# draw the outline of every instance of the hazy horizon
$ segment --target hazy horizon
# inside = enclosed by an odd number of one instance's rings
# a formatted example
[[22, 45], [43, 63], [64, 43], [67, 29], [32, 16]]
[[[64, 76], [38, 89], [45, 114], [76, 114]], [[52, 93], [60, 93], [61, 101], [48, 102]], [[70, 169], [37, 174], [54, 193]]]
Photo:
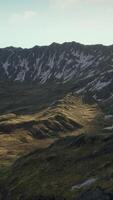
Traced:
[[39, 44], [41, 45], [35, 44], [36, 45], [25, 47], [27, 46], [16, 46], [10, 45], [2, 47], [0, 47], [1, 49], [4, 48], [11, 48], [9, 47], [18, 48], [27, 49], [31, 49], [37, 46], [38, 47], [39, 46], [40, 47], [49, 46], [53, 44], [54, 43], [62, 45], [62, 44], [66, 43], [70, 43], [74, 42], [82, 45], [86, 45], [91, 46], [92, 45], [93, 46], [98, 45], [107, 46], [105, 47], [109, 46], [108, 47], [113, 45], [113, 44], [108, 44], [96, 43], [92, 44], [94, 43], [90, 44], [91, 43], [87, 44], [76, 41], [69, 41], [59, 42], [55, 42], [53, 41], [52, 43], [44, 44], [46, 45], [42, 44], [43, 45]]

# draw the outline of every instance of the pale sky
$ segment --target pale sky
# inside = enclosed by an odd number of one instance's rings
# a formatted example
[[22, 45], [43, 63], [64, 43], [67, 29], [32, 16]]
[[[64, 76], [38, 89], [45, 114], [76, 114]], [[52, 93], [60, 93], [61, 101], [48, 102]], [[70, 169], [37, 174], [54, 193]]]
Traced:
[[107, 45], [113, 44], [113, 0], [0, 0], [0, 47], [13, 46], [19, 47], [19, 46], [28, 48], [37, 45], [48, 45], [53, 42], [64, 43], [62, 42], [74, 41], [86, 44], [95, 44], [99, 43]]

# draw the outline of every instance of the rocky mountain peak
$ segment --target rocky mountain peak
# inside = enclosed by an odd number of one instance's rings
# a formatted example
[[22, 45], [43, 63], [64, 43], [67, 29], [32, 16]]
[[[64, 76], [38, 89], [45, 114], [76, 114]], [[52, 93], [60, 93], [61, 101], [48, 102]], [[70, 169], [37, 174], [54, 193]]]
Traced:
[[70, 42], [61, 44], [53, 43], [49, 46], [36, 46], [30, 49], [26, 49], [10, 47], [2, 49], [0, 49], [0, 81], [11, 81], [22, 82], [26, 81], [31, 82], [36, 82], [40, 84], [46, 84], [51, 81], [54, 83], [58, 83], [67, 84], [70, 82], [74, 82], [74, 91], [79, 94], [86, 92], [91, 94], [95, 100], [104, 104], [107, 102], [111, 102], [113, 98], [113, 91], [112, 87], [113, 81], [113, 45], [109, 46], [97, 45], [85, 45], [74, 42]]

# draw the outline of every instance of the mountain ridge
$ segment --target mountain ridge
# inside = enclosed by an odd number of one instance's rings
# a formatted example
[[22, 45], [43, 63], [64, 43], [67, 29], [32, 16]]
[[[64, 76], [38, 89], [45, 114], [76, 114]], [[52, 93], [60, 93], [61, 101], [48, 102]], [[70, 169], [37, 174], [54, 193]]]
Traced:
[[30, 49], [26, 49], [10, 47], [4, 49], [0, 49], [0, 81], [4, 83], [5, 82], [20, 82], [24, 83], [25, 82], [30, 83], [35, 82], [40, 85], [53, 84], [64, 84], [68, 85], [72, 81], [73, 92], [84, 95], [91, 96], [100, 104], [106, 109], [109, 104], [108, 112], [112, 114], [113, 90], [112, 83], [113, 85], [113, 45], [108, 46], [100, 45], [85, 45], [74, 42], [66, 42], [62, 44], [53, 43], [48, 46], [36, 46]]
[[[32, 48], [28, 49], [17, 48], [13, 47], [8, 47], [0, 49], [0, 63], [1, 75], [4, 75], [3, 79], [6, 78], [6, 80], [17, 81], [37, 81], [42, 84], [43, 84], [51, 78], [52, 76], [59, 81], [64, 81], [66, 82], [73, 78], [73, 75], [76, 75], [76, 69], [78, 73], [78, 64], [80, 68], [82, 64], [83, 65], [87, 65], [91, 66], [94, 61], [96, 65], [100, 65], [101, 63], [101, 59], [104, 63], [104, 60], [103, 60], [106, 55], [103, 54], [111, 53], [113, 46], [93, 45], [85, 45], [74, 42], [69, 42], [71, 43], [65, 43], [61, 44], [53, 43], [51, 45], [47, 46], [36, 46]], [[66, 79], [66, 74], [63, 74], [62, 69], [65, 73], [66, 70], [71, 73], [71, 76]], [[45, 80], [44, 77], [43, 79], [44, 73], [48, 73], [48, 75]], [[29, 71], [35, 73], [30, 76]], [[100, 53], [99, 57], [99, 59], [97, 54], [95, 53]], [[96, 56], [96, 59], [94, 59], [94, 56]], [[65, 70], [63, 67], [65, 64]], [[61, 80], [62, 77], [65, 80]], [[68, 70], [71, 69], [70, 71]], [[42, 70], [42, 75], [41, 73]]]
[[43, 43], [43, 45], [39, 45], [37, 44], [30, 47], [15, 46], [9, 45], [10, 46], [0, 47], [0, 49], [13, 48], [17, 49], [15, 48], [19, 49], [17, 48], [26, 49], [33, 49], [35, 47], [48, 47], [54, 44], [59, 45], [67, 44], [68, 43], [72, 43], [79, 44], [85, 46], [101, 46], [108, 47], [113, 46], [113, 44], [109, 44], [97, 43], [92, 44], [90, 43], [91, 44], [86, 44], [81, 42], [73, 41], [67, 41], [63, 42], [59, 43], [61, 42], [52, 42], [49, 44], [44, 45]]

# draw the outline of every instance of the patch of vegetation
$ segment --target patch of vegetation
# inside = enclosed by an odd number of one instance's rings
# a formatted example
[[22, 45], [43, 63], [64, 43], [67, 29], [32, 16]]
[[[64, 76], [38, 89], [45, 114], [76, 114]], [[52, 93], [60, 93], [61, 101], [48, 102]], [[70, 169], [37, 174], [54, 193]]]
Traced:
[[[62, 84], [60, 88], [57, 84], [53, 86], [48, 85], [44, 88], [42, 86], [31, 84], [32, 85], [18, 83], [14, 84], [10, 83], [2, 84], [1, 82], [0, 87], [1, 96], [0, 113], [4, 115], [0, 115], [0, 189], [2, 197], [2, 200], [34, 200], [40, 197], [43, 200], [43, 198], [49, 199], [77, 199], [81, 193], [86, 191], [87, 189], [96, 190], [99, 186], [103, 190], [110, 192], [112, 190], [113, 180], [113, 146], [113, 136], [111, 132], [107, 133], [104, 128], [111, 125], [112, 121], [105, 120], [102, 110], [92, 101], [90, 105], [84, 99], [69, 92], [71, 85], [66, 86]], [[72, 189], [75, 186], [81, 185], [94, 177], [96, 180], [93, 184], [78, 188]]]
[[[34, 195], [38, 198], [41, 194], [46, 197], [59, 196], [68, 199], [77, 199], [80, 193], [88, 189], [94, 189], [100, 187], [105, 190], [112, 190], [113, 176], [113, 151], [106, 151], [107, 147], [113, 148], [113, 135], [111, 140], [109, 136], [95, 135], [96, 136], [82, 134], [82, 135], [63, 138], [57, 141], [51, 146], [46, 149], [42, 150], [38, 150], [16, 161], [11, 170], [9, 174], [6, 186], [7, 190], [7, 194], [12, 200], [21, 199], [23, 195], [27, 198], [31, 199]], [[95, 183], [87, 186], [87, 185], [79, 189], [75, 188], [73, 191], [72, 188], [73, 186], [84, 183], [86, 180], [90, 180], [92, 178], [96, 179]]]

